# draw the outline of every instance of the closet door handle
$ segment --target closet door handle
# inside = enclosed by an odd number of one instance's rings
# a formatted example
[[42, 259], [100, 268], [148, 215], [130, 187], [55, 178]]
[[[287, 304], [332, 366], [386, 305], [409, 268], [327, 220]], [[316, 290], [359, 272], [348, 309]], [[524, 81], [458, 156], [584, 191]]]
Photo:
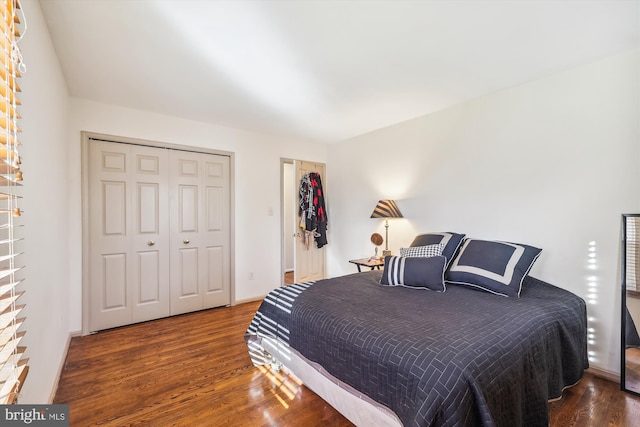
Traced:
[[148, 246], [154, 246], [155, 244], [155, 242], [151, 240], [150, 239], [147, 243]]
[[183, 241], [183, 245], [184, 243], [185, 245], [190, 243], [189, 239], [184, 239]]

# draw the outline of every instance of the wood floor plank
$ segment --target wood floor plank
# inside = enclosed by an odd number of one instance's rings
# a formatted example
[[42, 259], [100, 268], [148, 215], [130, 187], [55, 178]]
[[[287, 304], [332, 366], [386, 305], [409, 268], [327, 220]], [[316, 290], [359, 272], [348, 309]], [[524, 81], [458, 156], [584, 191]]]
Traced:
[[[353, 425], [319, 397], [291, 377], [252, 367], [243, 336], [260, 303], [254, 302], [177, 316], [101, 332], [93, 335], [72, 339], [54, 402], [70, 404], [70, 426], [123, 426], [127, 425], [174, 426], [330, 426], [344, 427]], [[640, 398], [621, 392], [617, 384], [586, 373], [578, 384], [564, 391], [563, 398], [549, 404], [550, 427], [575, 426], [595, 427], [640, 426]]]

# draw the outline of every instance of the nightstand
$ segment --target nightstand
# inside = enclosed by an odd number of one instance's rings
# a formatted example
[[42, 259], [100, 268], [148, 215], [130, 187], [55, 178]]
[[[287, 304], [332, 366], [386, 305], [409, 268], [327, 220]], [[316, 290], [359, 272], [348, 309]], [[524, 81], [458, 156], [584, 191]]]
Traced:
[[379, 270], [381, 266], [384, 266], [384, 258], [376, 259], [366, 258], [362, 258], [364, 259], [359, 259], [349, 260], [349, 262], [354, 264], [358, 267], [358, 272], [361, 272], [361, 267], [368, 267], [372, 270], [376, 268]]

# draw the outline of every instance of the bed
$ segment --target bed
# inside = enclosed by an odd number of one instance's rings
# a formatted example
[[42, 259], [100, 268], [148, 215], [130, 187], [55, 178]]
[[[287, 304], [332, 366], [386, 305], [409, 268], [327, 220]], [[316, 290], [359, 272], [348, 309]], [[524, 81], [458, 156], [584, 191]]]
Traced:
[[578, 382], [588, 365], [586, 350], [586, 306], [582, 299], [567, 291], [526, 275], [522, 279], [518, 297], [507, 298], [469, 286], [448, 285], [443, 293], [403, 286], [383, 286], [384, 274], [389, 274], [390, 269], [387, 265], [384, 271], [372, 271], [279, 288], [273, 291], [265, 298], [245, 334], [253, 365], [281, 364], [357, 425], [452, 426], [548, 426], [548, 401], [560, 397], [563, 389]]

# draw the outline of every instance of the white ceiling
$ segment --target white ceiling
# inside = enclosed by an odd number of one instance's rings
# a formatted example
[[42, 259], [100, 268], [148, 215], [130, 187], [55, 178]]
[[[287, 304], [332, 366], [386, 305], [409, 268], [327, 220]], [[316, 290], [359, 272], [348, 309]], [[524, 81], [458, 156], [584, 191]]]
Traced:
[[455, 104], [639, 46], [640, 0], [531, 0], [410, 1], [396, 0], [272, 0], [254, 1], [232, 0], [40, 0], [71, 96], [266, 133], [333, 143]]

